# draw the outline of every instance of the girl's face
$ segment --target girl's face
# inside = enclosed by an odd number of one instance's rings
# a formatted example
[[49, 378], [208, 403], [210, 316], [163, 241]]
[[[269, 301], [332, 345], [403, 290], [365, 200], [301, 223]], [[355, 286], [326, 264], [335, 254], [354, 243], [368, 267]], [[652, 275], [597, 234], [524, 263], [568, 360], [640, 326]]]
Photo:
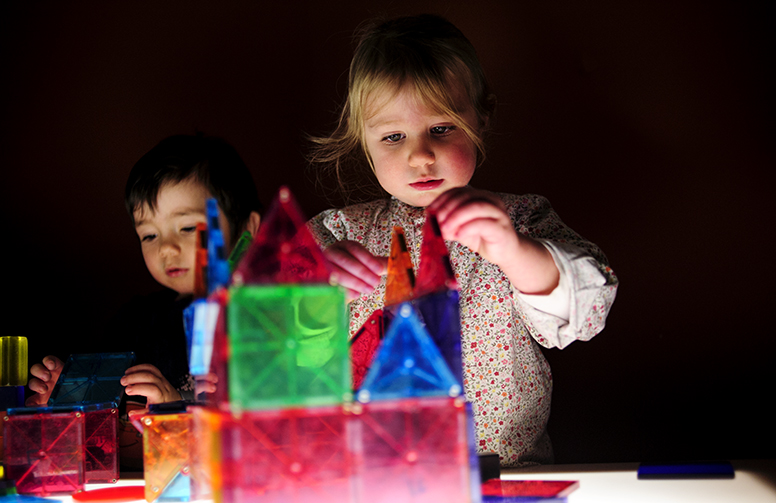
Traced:
[[[405, 86], [395, 95], [389, 90], [378, 91], [371, 99], [372, 106], [379, 108], [364, 123], [365, 142], [379, 183], [388, 193], [407, 204], [418, 207], [425, 207], [432, 203], [439, 195], [450, 189], [467, 185], [475, 170], [477, 159], [476, 147], [463, 130], [448, 115], [440, 115], [424, 105], [409, 86]], [[476, 114], [471, 105], [460, 107], [461, 115], [472, 128], [476, 123]], [[466, 103], [465, 97], [460, 103]]]

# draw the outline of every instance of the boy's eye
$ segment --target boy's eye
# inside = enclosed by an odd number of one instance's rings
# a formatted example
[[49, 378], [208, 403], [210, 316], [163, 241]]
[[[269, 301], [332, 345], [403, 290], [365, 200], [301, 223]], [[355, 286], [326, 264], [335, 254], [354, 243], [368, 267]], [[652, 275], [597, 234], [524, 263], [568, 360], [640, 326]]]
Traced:
[[141, 243], [145, 243], [153, 241], [156, 237], [158, 235], [154, 234], [148, 234], [140, 237]]
[[393, 133], [395, 134], [390, 134], [383, 137], [382, 141], [388, 143], [395, 143], [402, 140], [404, 136], [400, 133]]
[[197, 231], [196, 230], [196, 226], [187, 226], [182, 228], [181, 227], [181, 232], [188, 233]]
[[430, 131], [433, 135], [442, 136], [450, 133], [456, 129], [456, 126], [435, 126], [430, 129]]

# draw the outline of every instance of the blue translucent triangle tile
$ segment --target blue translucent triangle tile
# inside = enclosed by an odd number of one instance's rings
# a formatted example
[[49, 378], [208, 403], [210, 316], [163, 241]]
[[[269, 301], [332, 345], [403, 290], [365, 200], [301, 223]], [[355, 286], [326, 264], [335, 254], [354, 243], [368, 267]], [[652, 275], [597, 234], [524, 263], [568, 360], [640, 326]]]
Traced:
[[225, 287], [229, 283], [231, 272], [230, 266], [226, 254], [226, 245], [224, 240], [223, 231], [220, 227], [219, 216], [219, 208], [216, 199], [211, 198], [207, 200], [208, 242], [207, 248], [208, 252], [207, 289], [208, 296], [219, 287]]
[[49, 400], [49, 405], [65, 405], [72, 404], [85, 405], [112, 402], [117, 406], [124, 389], [120, 382], [127, 368], [133, 365], [135, 356], [133, 352], [111, 353], [79, 354], [71, 355], [65, 364]]
[[430, 396], [459, 396], [462, 390], [428, 333], [419, 320], [417, 315], [411, 304], [405, 303], [399, 307], [382, 344], [358, 394], [358, 400], [364, 402], [375, 400]]
[[175, 476], [165, 488], [157, 501], [162, 502], [186, 502], [191, 500], [191, 479], [187, 472], [180, 471]]
[[449, 290], [431, 294], [415, 299], [413, 303], [423, 322], [425, 327], [460, 386], [463, 384], [462, 375], [461, 334], [459, 298], [459, 292], [455, 290]]
[[210, 367], [216, 323], [221, 309], [220, 303], [212, 298], [195, 300], [187, 309], [193, 309], [190, 325], [186, 326], [186, 331], [188, 347], [189, 367], [192, 376], [201, 376], [206, 374], [210, 371]]
[[471, 503], [481, 502], [482, 498], [481, 489], [481, 479], [479, 458], [477, 448], [476, 432], [473, 412], [471, 403], [467, 402], [465, 405], [466, 427], [466, 433], [469, 467], [469, 483], [470, 499]]

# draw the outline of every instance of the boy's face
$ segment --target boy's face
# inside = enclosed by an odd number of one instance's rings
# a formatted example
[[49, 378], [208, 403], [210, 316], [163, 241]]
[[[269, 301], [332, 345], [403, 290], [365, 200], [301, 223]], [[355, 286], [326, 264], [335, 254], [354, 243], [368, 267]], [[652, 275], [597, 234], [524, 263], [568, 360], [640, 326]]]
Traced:
[[[208, 190], [198, 181], [189, 179], [178, 183], [169, 183], [162, 186], [159, 190], [155, 212], [146, 204], [134, 212], [135, 228], [141, 242], [141, 247], [145, 263], [149, 271], [156, 281], [182, 295], [193, 294], [196, 248], [196, 227], [198, 223], [206, 223], [206, 202], [211, 196]], [[220, 214], [221, 229], [226, 243], [230, 243], [230, 231], [226, 219]]]

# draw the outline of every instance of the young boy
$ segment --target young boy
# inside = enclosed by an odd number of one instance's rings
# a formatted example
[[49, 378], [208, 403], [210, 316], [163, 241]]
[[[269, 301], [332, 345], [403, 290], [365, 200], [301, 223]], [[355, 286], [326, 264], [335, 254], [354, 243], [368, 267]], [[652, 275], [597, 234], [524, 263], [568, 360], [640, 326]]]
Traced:
[[[124, 307], [113, 320], [101, 343], [73, 352], [99, 352], [134, 351], [139, 364], [127, 370], [122, 380], [127, 396], [144, 396], [149, 404], [193, 398], [193, 381], [189, 375], [182, 312], [193, 299], [197, 223], [206, 222], [206, 199], [213, 197], [218, 201], [222, 229], [228, 253], [245, 230], [254, 236], [259, 227], [261, 206], [251, 174], [235, 149], [222, 139], [197, 135], [178, 135], [164, 139], [137, 162], [130, 173], [125, 192], [125, 203], [139, 238], [145, 263], [151, 276], [167, 290], [134, 300]], [[63, 362], [55, 356], [48, 356], [30, 369], [29, 389], [35, 393], [27, 399], [27, 406], [45, 405], [62, 370]], [[209, 391], [214, 391], [215, 383], [213, 376]]]

